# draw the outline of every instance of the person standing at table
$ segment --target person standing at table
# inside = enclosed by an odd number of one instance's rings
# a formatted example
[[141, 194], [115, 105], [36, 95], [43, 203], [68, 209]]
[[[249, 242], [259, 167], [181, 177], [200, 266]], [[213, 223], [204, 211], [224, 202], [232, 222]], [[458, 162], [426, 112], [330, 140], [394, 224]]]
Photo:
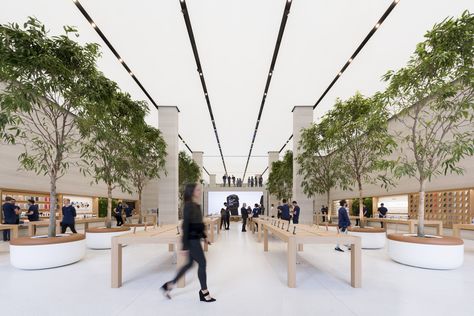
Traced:
[[282, 199], [283, 205], [281, 205], [281, 219], [283, 220], [290, 221], [290, 209], [286, 199]]
[[[252, 219], [257, 218], [259, 217], [260, 209], [258, 204], [256, 204], [258, 203], [254, 204], [254, 207], [252, 211]], [[258, 227], [256, 222], [254, 222], [255, 227], [255, 231], [259, 232], [258, 231]]]
[[248, 213], [246, 203], [243, 203], [243, 205], [241, 209], [242, 223], [242, 232], [246, 232], [246, 228], [248, 216]]
[[[381, 205], [378, 209], [379, 218], [386, 218], [386, 214], [388, 213], [388, 209], [384, 206], [384, 203], [381, 203]], [[384, 228], [384, 224], [381, 220], [381, 228]]]
[[223, 180], [223, 187], [227, 186], [226, 185], [227, 176], [225, 173], [222, 178]]
[[323, 205], [322, 204], [321, 210], [320, 210], [322, 214], [322, 221], [324, 222], [326, 221], [326, 217], [328, 214], [328, 207], [327, 207]]
[[229, 188], [231, 185], [231, 176], [229, 176], [227, 178]]
[[119, 202], [116, 207], [114, 212], [114, 216], [115, 216], [117, 222], [117, 226], [121, 226], [123, 224], [122, 211], [122, 202]]
[[30, 222], [35, 221], [39, 221], [39, 209], [37, 204], [35, 204], [35, 200], [33, 198], [29, 198], [28, 201], [29, 206], [28, 210], [26, 214]]
[[297, 201], [294, 201], [292, 202], [293, 206], [293, 224], [298, 224], [299, 222], [300, 211], [300, 207], [298, 206]]
[[[348, 212], [346, 200], [341, 200], [340, 203], [340, 207], [338, 211], [338, 226], [341, 233], [346, 234], [347, 234], [347, 228], [351, 226], [351, 224]], [[341, 249], [339, 244], [338, 243], [335, 249], [335, 250], [340, 252], [344, 252], [345, 251]], [[347, 250], [350, 250], [349, 246]]]
[[254, 178], [252, 175], [250, 179], [251, 183], [251, 187], [254, 187]]
[[230, 228], [230, 214], [231, 216], [230, 210], [227, 203], [223, 204], [225, 205], [225, 226], [226, 226], [225, 230], [229, 230]]
[[[221, 208], [220, 215], [221, 215], [220, 226], [220, 230], [222, 230], [222, 225], [223, 227], [223, 224], [225, 229], [225, 224], [226, 212], [225, 208]], [[224, 203], [224, 207], [227, 207], [227, 203]]]
[[[5, 202], [2, 206], [3, 215], [4, 223], [9, 225], [16, 224], [17, 221], [17, 217], [20, 213], [20, 211], [15, 208], [15, 201], [12, 197], [8, 196], [5, 198]], [[11, 235], [11, 231], [9, 230], [3, 230], [3, 241], [10, 241]]]
[[206, 260], [200, 239], [204, 239], [204, 242], [210, 244], [205, 233], [205, 227], [202, 216], [201, 207], [198, 203], [201, 197], [201, 190], [198, 184], [189, 184], [185, 186], [184, 199], [185, 203], [183, 211], [182, 240], [182, 253], [187, 254], [188, 262], [179, 271], [174, 279], [164, 284], [161, 288], [165, 296], [169, 299], [171, 299], [170, 293], [180, 278], [184, 276], [187, 271], [192, 267], [194, 261], [198, 262], [198, 277], [201, 288], [199, 292], [200, 301], [207, 302], [212, 302], [217, 301], [211, 297], [207, 287]]
[[232, 180], [232, 185], [235, 186], [235, 181], [236, 179], [234, 175], [233, 174], [231, 178]]
[[124, 207], [125, 207], [126, 222], [130, 224], [132, 223], [132, 218], [133, 208], [129, 205], [125, 203]]
[[64, 206], [62, 207], [62, 211], [63, 217], [61, 223], [60, 222], [61, 228], [61, 233], [64, 234], [69, 226], [70, 230], [71, 228], [72, 233], [76, 234], [77, 232], [75, 228], [75, 223], [76, 211], [75, 207], [71, 205], [70, 199], [64, 199]]

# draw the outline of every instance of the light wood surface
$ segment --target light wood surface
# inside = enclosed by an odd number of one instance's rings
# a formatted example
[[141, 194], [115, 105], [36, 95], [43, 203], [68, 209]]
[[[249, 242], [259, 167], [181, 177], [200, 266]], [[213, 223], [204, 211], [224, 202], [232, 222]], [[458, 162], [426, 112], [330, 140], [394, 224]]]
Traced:
[[11, 239], [15, 239], [18, 238], [18, 225], [12, 224], [0, 224], [0, 230], [11, 230], [11, 234], [10, 237]]
[[474, 224], [453, 224], [453, 236], [456, 237], [460, 238], [460, 231], [463, 230], [473, 230], [474, 232]]
[[[389, 225], [387, 224], [403, 225], [407, 225], [409, 233], [416, 233], [416, 227], [418, 224], [418, 220], [414, 219], [407, 219], [409, 220], [403, 219], [381, 218], [365, 218], [367, 219], [363, 219], [367, 222], [377, 222], [386, 224], [387, 227]], [[425, 220], [425, 226], [430, 227], [435, 227], [437, 230], [437, 234], [439, 235], [443, 235], [443, 221], [437, 220]]]
[[[156, 228], [118, 236], [112, 237], [111, 262], [111, 284], [112, 288], [117, 288], [122, 286], [122, 272], [123, 268], [122, 255], [122, 249], [123, 245], [142, 244], [167, 244], [169, 248], [171, 243], [174, 249], [180, 249], [181, 235], [177, 233], [176, 225], [166, 225]], [[186, 262], [186, 255], [177, 250], [177, 268], [179, 269]], [[184, 277], [177, 282], [178, 287], [185, 287], [185, 278]]]
[[[255, 219], [259, 226], [259, 230], [263, 230], [263, 243], [264, 251], [268, 251], [268, 235], [271, 231], [272, 235], [287, 243], [288, 267], [288, 287], [292, 288], [296, 286], [296, 259], [297, 251], [303, 251], [303, 244], [351, 244], [351, 286], [355, 288], [360, 288], [362, 284], [361, 277], [362, 273], [361, 262], [361, 241], [360, 237], [319, 229], [315, 226], [300, 224], [291, 224], [288, 228], [288, 221], [283, 221], [276, 219], [266, 218]], [[284, 223], [283, 229], [281, 228]]]

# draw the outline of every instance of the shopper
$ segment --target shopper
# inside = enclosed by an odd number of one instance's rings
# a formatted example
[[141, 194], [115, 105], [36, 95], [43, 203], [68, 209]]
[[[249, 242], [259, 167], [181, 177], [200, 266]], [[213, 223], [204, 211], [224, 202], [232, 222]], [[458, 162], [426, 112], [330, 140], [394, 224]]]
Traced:
[[226, 209], [224, 209], [227, 207], [227, 203], [224, 203], [224, 206], [225, 208], [221, 208], [220, 215], [221, 215], [220, 226], [220, 230], [222, 230], [223, 224], [225, 229], [226, 215]]
[[235, 181], [236, 179], [234, 175], [233, 174], [231, 178], [232, 180], [232, 185], [235, 186]]
[[243, 205], [241, 209], [242, 223], [242, 232], [246, 232], [246, 226], [248, 217], [247, 206], [246, 208], [246, 203], [243, 203]]
[[[11, 197], [6, 195], [5, 202], [2, 206], [3, 215], [4, 223], [9, 225], [18, 223], [17, 222], [17, 216], [18, 216], [20, 212], [15, 207], [15, 200]], [[3, 230], [3, 241], [9, 241], [11, 237], [11, 233], [10, 230]]]
[[[369, 217], [368, 216], [368, 208], [365, 204], [363, 207], [363, 218]], [[359, 216], [356, 220], [356, 226], [360, 226], [360, 219]]]
[[174, 279], [164, 284], [161, 288], [167, 298], [171, 299], [170, 292], [178, 281], [192, 266], [195, 260], [198, 264], [198, 276], [200, 283], [201, 289], [199, 292], [200, 301], [209, 302], [213, 302], [216, 300], [211, 297], [207, 287], [206, 264], [206, 260], [201, 243], [201, 239], [204, 239], [204, 242], [210, 244], [207, 240], [202, 216], [201, 207], [197, 202], [200, 201], [201, 193], [201, 187], [197, 184], [189, 184], [185, 186], [184, 198], [185, 204], [183, 212], [182, 239], [183, 246], [182, 250], [188, 257], [188, 261], [186, 265], [181, 268]]
[[251, 185], [251, 180], [249, 176], [248, 178], [248, 187], [252, 186]]
[[119, 202], [116, 207], [114, 212], [114, 216], [115, 216], [117, 222], [117, 226], [121, 226], [123, 223], [122, 213], [122, 209], [123, 207], [121, 202]]
[[326, 221], [326, 217], [328, 214], [328, 207], [327, 207], [323, 205], [322, 205], [321, 209], [322, 217], [322, 221], [324, 222]]
[[292, 202], [293, 206], [293, 224], [298, 224], [299, 222], [300, 211], [300, 207], [298, 205], [296, 201], [294, 201]]
[[261, 175], [259, 178], [259, 187], [263, 187], [263, 178]]
[[75, 228], [75, 223], [76, 211], [75, 207], [71, 205], [70, 199], [64, 199], [64, 206], [62, 207], [62, 211], [63, 217], [61, 223], [60, 222], [61, 228], [61, 233], [64, 234], [69, 226], [70, 230], [71, 228], [72, 233], [76, 234], [77, 232]]
[[290, 221], [290, 209], [286, 199], [283, 199], [282, 201], [283, 205], [281, 205], [281, 219], [283, 220]]
[[250, 179], [251, 187], [255, 186], [254, 185], [254, 180], [253, 175]]
[[28, 201], [29, 206], [28, 210], [26, 214], [30, 222], [35, 221], [39, 221], [39, 209], [37, 204], [35, 204], [35, 200], [33, 198], [29, 198]]
[[229, 176], [227, 178], [229, 188], [231, 185], [231, 177]]
[[226, 208], [225, 209], [225, 230], [229, 230], [230, 228], [230, 215], [231, 215], [229, 207], [227, 203], [225, 203]]
[[[254, 204], [254, 207], [252, 211], [252, 219], [257, 218], [259, 217], [260, 211], [259, 204], [255, 203], [257, 204]], [[258, 232], [258, 226], [256, 222], [254, 220], [255, 230], [256, 231]]]
[[225, 188], [226, 184], [227, 176], [225, 173], [222, 178], [223, 180], [223, 185]]
[[[133, 208], [131, 207], [132, 206], [125, 203], [124, 205], [125, 209], [126, 223], [132, 224], [132, 220]], [[140, 215], [141, 217], [141, 214]]]
[[[386, 218], [386, 217], [388, 210], [384, 205], [384, 203], [381, 203], [381, 205], [378, 209], [379, 218]], [[381, 228], [384, 228], [384, 224], [382, 220], [381, 223]]]
[[[340, 207], [338, 211], [338, 225], [339, 229], [343, 234], [347, 234], [347, 228], [351, 226], [350, 218], [349, 218], [346, 200], [341, 200], [340, 203]], [[335, 250], [338, 251], [343, 252], [345, 251], [341, 249], [339, 244], [337, 244]]]
[[276, 209], [274, 205], [275, 204], [271, 204], [270, 212], [270, 216], [273, 218], [277, 217], [276, 216]]
[[281, 217], [282, 210], [282, 206], [280, 202], [278, 202], [277, 211], [277, 218], [280, 219]]

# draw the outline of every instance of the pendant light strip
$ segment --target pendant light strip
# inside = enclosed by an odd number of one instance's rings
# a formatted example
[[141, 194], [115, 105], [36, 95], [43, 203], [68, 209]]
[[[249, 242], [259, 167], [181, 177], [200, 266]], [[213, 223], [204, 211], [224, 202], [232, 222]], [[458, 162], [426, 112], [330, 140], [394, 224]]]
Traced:
[[[381, 25], [386, 19], [393, 10], [400, 0], [394, 0], [387, 9], [382, 16], [377, 22], [364, 39], [351, 56], [338, 73], [313, 106], [313, 111], [320, 103], [344, 72], [349, 66], [371, 38], [380, 27]], [[284, 149], [293, 136], [292, 134], [290, 137], [280, 150], [280, 154]]]
[[208, 110], [216, 139], [221, 158], [225, 173], [227, 174], [227, 170], [222, 149], [218, 133], [217, 128], [208, 93], [207, 87], [205, 81], [203, 72], [196, 43], [190, 19], [189, 14], [185, 0], [180, 0], [180, 4], [186, 27], [192, 48], [196, 64], [202, 87]]
[[273, 54], [272, 59], [265, 86], [259, 110], [251, 143], [242, 179], [245, 179], [254, 144], [262, 116], [263, 111], [265, 104], [266, 99], [273, 74], [281, 43], [286, 25], [292, 2], [291, 0], [287, 0], [285, 6], [277, 38]]

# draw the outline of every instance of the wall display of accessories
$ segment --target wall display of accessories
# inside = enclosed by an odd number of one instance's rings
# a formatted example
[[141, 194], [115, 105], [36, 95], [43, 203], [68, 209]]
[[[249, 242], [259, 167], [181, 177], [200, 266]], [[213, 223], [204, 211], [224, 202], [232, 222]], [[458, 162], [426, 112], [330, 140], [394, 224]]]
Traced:
[[28, 201], [30, 199], [34, 199], [36, 204], [38, 204], [39, 210], [40, 212], [45, 211], [49, 212], [50, 204], [50, 199], [49, 195], [32, 192], [26, 192], [2, 191], [2, 204], [5, 203], [5, 197], [9, 196], [16, 200], [16, 205], [19, 206], [22, 211], [27, 211], [29, 206]]
[[[430, 220], [442, 220], [445, 227], [452, 228], [452, 225], [459, 223], [465, 224], [470, 223], [474, 217], [474, 189], [464, 189], [460, 190], [455, 190], [432, 192], [425, 192], [425, 219]], [[409, 195], [409, 210], [410, 218], [415, 219], [417, 218], [418, 203], [419, 199], [419, 193]]]
[[66, 199], [70, 200], [72, 205], [75, 207], [77, 214], [92, 214], [93, 212], [93, 197], [75, 196], [64, 195], [62, 200]]

